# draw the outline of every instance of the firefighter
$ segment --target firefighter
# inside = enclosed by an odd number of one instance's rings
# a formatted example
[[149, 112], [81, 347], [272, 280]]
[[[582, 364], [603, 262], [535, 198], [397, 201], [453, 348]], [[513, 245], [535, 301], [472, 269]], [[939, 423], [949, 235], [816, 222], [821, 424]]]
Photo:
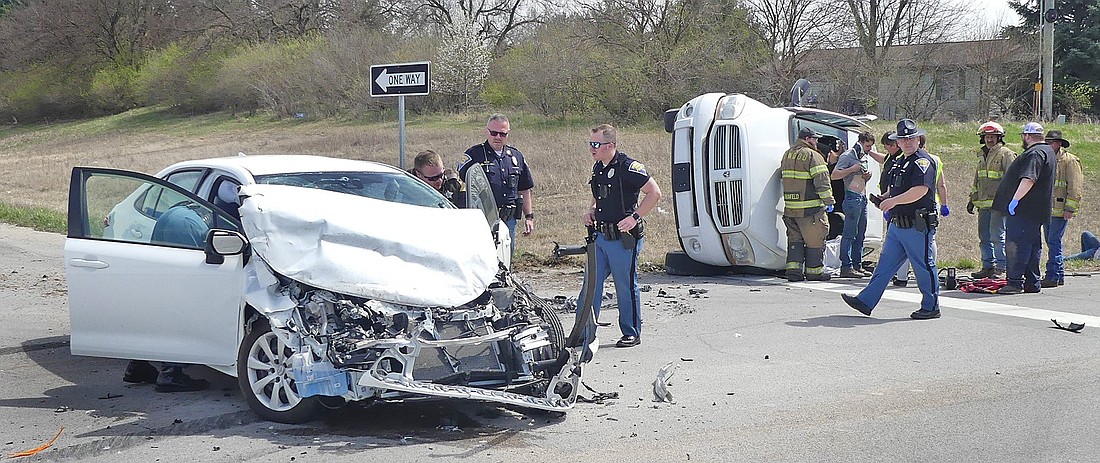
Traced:
[[1049, 130], [1045, 137], [1046, 142], [1051, 146], [1057, 156], [1051, 220], [1049, 224], [1044, 224], [1046, 231], [1045, 236], [1048, 249], [1048, 258], [1045, 278], [1040, 282], [1041, 288], [1053, 288], [1064, 284], [1064, 270], [1062, 240], [1068, 220], [1074, 216], [1079, 207], [1079, 203], [1082, 197], [1083, 173], [1080, 161], [1077, 157], [1065, 150], [1070, 146], [1070, 142], [1064, 139], [1061, 130]]
[[966, 206], [968, 213], [974, 214], [977, 209], [978, 219], [978, 233], [982, 263], [982, 270], [972, 273], [972, 278], [1003, 278], [1006, 270], [1005, 247], [1005, 215], [992, 208], [993, 200], [1002, 177], [1016, 156], [1004, 143], [1005, 129], [996, 122], [990, 121], [981, 125], [977, 132], [983, 145], [977, 150], [978, 162], [969, 201]]
[[828, 165], [817, 149], [817, 139], [822, 136], [810, 128], [802, 128], [798, 133], [796, 144], [784, 154], [780, 167], [784, 193], [784, 206], [783, 221], [787, 230], [787, 259], [785, 276], [790, 282], [801, 281], [805, 279], [819, 281], [829, 280], [830, 275], [824, 272], [824, 245], [829, 230], [828, 213], [832, 212], [835, 202], [831, 189]]

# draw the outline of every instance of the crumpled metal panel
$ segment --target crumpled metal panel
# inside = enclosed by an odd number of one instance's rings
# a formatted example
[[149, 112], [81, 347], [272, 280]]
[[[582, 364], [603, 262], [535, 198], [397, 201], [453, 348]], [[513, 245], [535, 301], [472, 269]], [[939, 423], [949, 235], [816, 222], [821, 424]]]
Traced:
[[242, 188], [241, 222], [254, 252], [279, 274], [306, 284], [336, 292], [414, 306], [459, 306], [480, 296], [494, 279], [498, 266], [496, 252], [487, 223], [479, 211], [464, 209], [441, 209], [402, 204], [316, 189], [277, 185], [247, 185]]

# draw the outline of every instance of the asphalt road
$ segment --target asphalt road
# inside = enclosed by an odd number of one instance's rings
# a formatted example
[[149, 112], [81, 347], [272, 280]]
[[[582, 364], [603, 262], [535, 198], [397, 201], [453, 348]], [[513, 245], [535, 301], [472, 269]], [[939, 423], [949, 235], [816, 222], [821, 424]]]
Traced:
[[[64, 429], [50, 448], [27, 461], [325, 461], [368, 458], [392, 461], [867, 461], [1059, 462], [1100, 460], [1100, 328], [1097, 277], [1069, 277], [1065, 286], [1035, 295], [995, 296], [943, 292], [941, 320], [908, 320], [919, 296], [915, 288], [891, 289], [870, 319], [845, 306], [838, 293], [858, 290], [859, 282], [793, 283], [762, 277], [672, 278], [657, 274], [645, 275], [643, 345], [615, 350], [616, 327], [601, 328], [602, 347], [585, 372], [584, 382], [598, 393], [618, 393], [619, 399], [579, 404], [565, 417], [460, 401], [440, 401], [345, 407], [316, 422], [298, 426], [261, 422], [249, 411], [233, 379], [203, 368], [196, 373], [214, 382], [210, 391], [158, 395], [150, 386], [129, 386], [120, 380], [126, 361], [71, 356], [60, 236], [0, 224], [0, 453], [7, 454], [40, 446]], [[676, 367], [668, 386], [675, 403], [655, 403], [651, 386], [660, 368], [670, 362]], [[581, 281], [571, 285], [535, 284], [548, 295], [573, 295]], [[1088, 324], [1080, 334], [1053, 329], [1049, 318]]]

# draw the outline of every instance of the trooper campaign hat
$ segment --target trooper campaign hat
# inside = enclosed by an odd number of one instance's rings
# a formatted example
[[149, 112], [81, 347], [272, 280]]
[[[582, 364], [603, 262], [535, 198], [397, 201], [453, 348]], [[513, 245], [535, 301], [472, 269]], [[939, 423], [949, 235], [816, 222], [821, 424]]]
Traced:
[[926, 134], [925, 130], [918, 128], [916, 122], [910, 119], [901, 119], [897, 125], [897, 131], [889, 138], [893, 140], [915, 138]]
[[1047, 142], [1052, 141], [1059, 141], [1062, 147], [1068, 148], [1070, 146], [1070, 142], [1063, 138], [1062, 131], [1060, 130], [1051, 130], [1046, 133], [1045, 139]]
[[802, 139], [809, 137], [820, 138], [822, 135], [814, 130], [807, 127], [804, 127], [799, 130], [797, 138]]

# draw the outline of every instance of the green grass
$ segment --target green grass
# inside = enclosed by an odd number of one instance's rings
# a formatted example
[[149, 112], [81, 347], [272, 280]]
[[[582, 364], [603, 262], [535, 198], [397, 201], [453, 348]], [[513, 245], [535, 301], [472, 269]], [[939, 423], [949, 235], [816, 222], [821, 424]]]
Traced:
[[14, 225], [31, 228], [40, 231], [63, 233], [67, 233], [67, 221], [65, 213], [41, 207], [30, 207], [16, 206], [0, 202], [0, 221]]

